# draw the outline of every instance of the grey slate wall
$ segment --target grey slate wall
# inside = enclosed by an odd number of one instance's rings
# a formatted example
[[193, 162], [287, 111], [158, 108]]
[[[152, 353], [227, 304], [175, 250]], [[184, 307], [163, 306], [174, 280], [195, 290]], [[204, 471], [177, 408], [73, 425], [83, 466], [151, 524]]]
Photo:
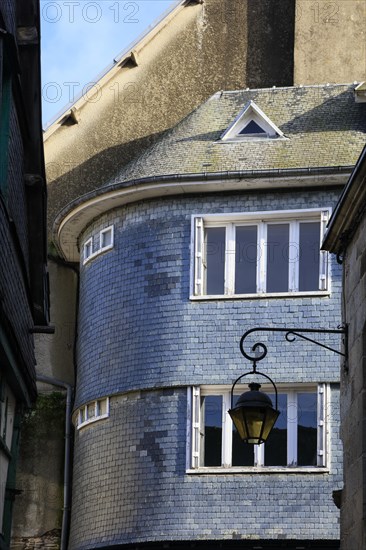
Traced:
[[[114, 222], [115, 244], [114, 249], [97, 257], [81, 268], [78, 367], [76, 407], [91, 399], [124, 391], [159, 386], [202, 384], [225, 384], [239, 376], [246, 367], [238, 348], [240, 338], [244, 331], [255, 326], [282, 325], [333, 328], [340, 324], [340, 289], [341, 269], [331, 257], [332, 289], [330, 297], [236, 300], [189, 301], [191, 214], [309, 208], [334, 205], [338, 193], [327, 190], [320, 191], [234, 194], [205, 197], [177, 198], [135, 204], [109, 213], [90, 226], [81, 238], [80, 244]], [[283, 343], [283, 338], [270, 335], [272, 353], [265, 360], [266, 372], [278, 382], [323, 380], [337, 382], [339, 378], [339, 368], [333, 354], [325, 351], [319, 358], [318, 348]], [[293, 359], [295, 351], [297, 360], [295, 365]]]
[[[332, 459], [330, 474], [240, 474], [198, 475], [185, 473], [186, 441], [186, 390], [182, 388], [139, 392], [112, 398], [110, 418], [92, 424], [76, 432], [72, 516], [70, 549], [86, 549], [111, 544], [147, 541], [256, 538], [271, 539], [338, 539], [338, 513], [332, 501], [332, 492], [341, 483], [340, 448], [338, 436], [338, 413], [332, 415], [330, 426], [332, 433], [331, 455]], [[334, 385], [331, 395], [331, 406], [334, 412], [339, 409], [339, 390]]]
[[[295, 347], [281, 338], [269, 337], [269, 352], [262, 369], [277, 382], [332, 382], [330, 428], [331, 434], [330, 473], [304, 474], [208, 475], [186, 474], [187, 386], [202, 384], [229, 384], [249, 367], [240, 354], [238, 345], [242, 332], [254, 326], [282, 325], [333, 328], [340, 323], [341, 269], [331, 257], [332, 292], [330, 296], [301, 298], [197, 301], [189, 301], [191, 214], [197, 214], [324, 207], [334, 206], [339, 192], [334, 189], [308, 191], [259, 192], [170, 198], [137, 203], [112, 211], [96, 220], [82, 235], [80, 245], [92, 236], [96, 240], [100, 230], [114, 223], [114, 247], [81, 267], [78, 366], [76, 408], [94, 398], [112, 395], [110, 418], [83, 427], [75, 436], [74, 481], [70, 546], [72, 550], [141, 541], [252, 538], [335, 539], [339, 537], [337, 511], [330, 496], [342, 481], [341, 452], [338, 430], [338, 398], [339, 360], [332, 354], [299, 342]], [[227, 512], [233, 505], [236, 511], [234, 517]]]

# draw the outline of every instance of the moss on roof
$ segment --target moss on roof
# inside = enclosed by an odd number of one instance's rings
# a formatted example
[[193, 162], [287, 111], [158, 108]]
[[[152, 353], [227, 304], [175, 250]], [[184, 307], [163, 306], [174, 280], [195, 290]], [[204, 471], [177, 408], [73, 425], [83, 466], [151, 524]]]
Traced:
[[[354, 102], [354, 85], [323, 85], [315, 86], [263, 89], [216, 93], [171, 130], [143, 154], [121, 170], [106, 185], [160, 175], [213, 173], [225, 171], [287, 169], [322, 167], [350, 166], [355, 163], [366, 141], [366, 104]], [[286, 139], [264, 139], [233, 141], [223, 141], [219, 138], [251, 99], [284, 134]]]

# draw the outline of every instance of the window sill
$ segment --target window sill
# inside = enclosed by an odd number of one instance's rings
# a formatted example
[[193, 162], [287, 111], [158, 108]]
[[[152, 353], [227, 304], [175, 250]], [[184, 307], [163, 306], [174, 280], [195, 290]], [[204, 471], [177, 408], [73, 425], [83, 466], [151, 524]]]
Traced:
[[94, 423], [100, 420], [101, 420], [105, 419], [109, 417], [109, 415], [107, 412], [106, 414], [91, 418], [92, 419], [87, 420], [76, 426], [77, 430], [81, 429], [86, 426]]
[[257, 467], [251, 467], [203, 467], [195, 469], [187, 469], [186, 473], [190, 475], [219, 475], [226, 474], [224, 475], [237, 474], [313, 474], [330, 474], [329, 469], [325, 467], [279, 467], [275, 466]]
[[321, 297], [330, 296], [330, 290], [324, 291], [304, 291], [292, 292], [270, 293], [243, 294], [223, 295], [202, 295], [198, 296], [194, 295], [190, 295], [189, 299], [193, 301], [218, 300], [225, 300], [248, 299], [261, 299], [284, 298], [314, 297]]
[[113, 245], [108, 245], [104, 247], [99, 249], [88, 256], [88, 257], [84, 259], [83, 264], [84, 265], [85, 265], [98, 256], [113, 248]]

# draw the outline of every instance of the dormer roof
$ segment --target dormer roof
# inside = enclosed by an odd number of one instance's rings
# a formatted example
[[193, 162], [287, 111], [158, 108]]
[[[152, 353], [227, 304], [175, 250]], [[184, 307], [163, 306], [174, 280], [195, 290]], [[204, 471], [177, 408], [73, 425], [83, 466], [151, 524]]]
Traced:
[[266, 139], [283, 138], [284, 134], [257, 105], [253, 100], [249, 100], [243, 109], [224, 132], [220, 138], [222, 140], [226, 140], [261, 139]]

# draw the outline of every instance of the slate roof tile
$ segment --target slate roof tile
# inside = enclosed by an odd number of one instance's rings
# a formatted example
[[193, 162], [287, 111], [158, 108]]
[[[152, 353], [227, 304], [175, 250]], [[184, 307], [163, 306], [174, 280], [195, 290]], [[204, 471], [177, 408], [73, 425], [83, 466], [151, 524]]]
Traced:
[[[107, 185], [160, 175], [213, 173], [222, 171], [288, 169], [296, 168], [350, 166], [355, 163], [366, 141], [366, 104], [354, 103], [354, 85], [327, 85], [219, 92], [215, 94], [162, 137], [140, 157], [116, 172], [116, 176]], [[263, 139], [235, 141], [221, 141], [220, 137], [251, 99], [258, 106], [284, 134], [287, 139]]]

